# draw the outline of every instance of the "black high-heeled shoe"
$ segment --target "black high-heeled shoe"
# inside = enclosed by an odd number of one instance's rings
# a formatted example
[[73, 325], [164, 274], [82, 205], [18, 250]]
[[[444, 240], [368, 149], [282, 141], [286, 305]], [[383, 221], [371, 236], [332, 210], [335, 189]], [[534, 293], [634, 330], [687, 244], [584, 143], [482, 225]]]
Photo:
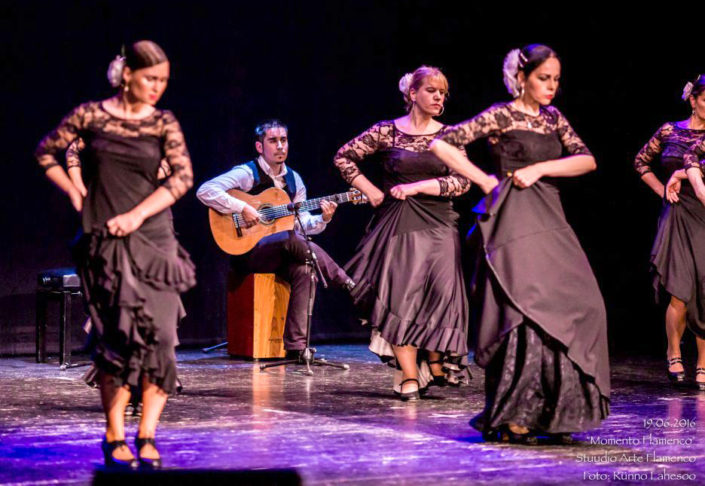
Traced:
[[697, 376], [700, 375], [705, 375], [705, 368], [696, 368], [696, 372], [695, 377], [696, 384], [699, 391], [705, 391], [705, 382], [701, 382], [697, 381]]
[[507, 442], [512, 444], [529, 445], [538, 445], [538, 438], [530, 432], [524, 433], [523, 434], [514, 432], [510, 429], [509, 425], [503, 425], [500, 431], [500, 438], [502, 442]]
[[105, 467], [112, 469], [136, 470], [138, 466], [138, 461], [134, 457], [129, 460], [124, 460], [118, 459], [113, 456], [113, 452], [117, 449], [123, 446], [127, 446], [125, 440], [119, 440], [108, 442], [106, 437], [104, 437], [101, 446], [104, 456]]
[[[420, 400], [421, 396], [420, 395], [420, 390], [418, 389], [411, 392], [407, 392], [405, 393], [401, 391], [399, 395], [402, 401], [413, 401]], [[420, 385], [419, 380], [414, 378], [407, 378], [409, 379], [402, 380], [400, 384], [400, 391], [403, 389], [404, 384], [411, 381], [416, 382], [418, 388]]]
[[671, 383], [677, 384], [681, 384], [685, 382], [686, 375], [684, 371], [676, 372], [671, 372], [670, 367], [676, 364], [683, 364], [682, 358], [680, 357], [667, 358], [667, 372], [668, 378]]
[[548, 438], [546, 443], [550, 445], [574, 445], [579, 444], [579, 441], [573, 438], [572, 434], [568, 433], [559, 433], [557, 434], [548, 434]]
[[155, 438], [143, 438], [135, 437], [135, 445], [138, 451], [139, 466], [143, 469], [149, 469], [154, 470], [161, 469], [162, 465], [162, 461], [161, 458], [146, 458], [141, 456], [141, 451], [142, 447], [148, 444], [156, 449]]

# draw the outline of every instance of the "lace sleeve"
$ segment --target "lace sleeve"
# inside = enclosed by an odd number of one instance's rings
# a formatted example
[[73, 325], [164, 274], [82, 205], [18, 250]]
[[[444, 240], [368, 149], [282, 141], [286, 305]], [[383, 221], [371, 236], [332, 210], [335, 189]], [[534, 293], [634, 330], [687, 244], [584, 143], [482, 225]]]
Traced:
[[382, 145], [382, 138], [388, 136], [392, 126], [381, 122], [376, 124], [341, 147], [337, 152], [334, 158], [334, 163], [340, 172], [344, 180], [349, 184], [357, 177], [361, 174], [357, 164], [365, 158], [378, 150]]
[[67, 169], [71, 169], [73, 167], [81, 167], [80, 152], [85, 149], [85, 143], [82, 138], [79, 137], [74, 140], [68, 147], [66, 150], [66, 163]]
[[684, 154], [683, 158], [684, 166], [683, 164], [684, 169], [695, 168], [700, 168], [705, 174], [705, 136], [691, 146], [688, 151]]
[[171, 192], [175, 199], [182, 197], [193, 185], [193, 178], [192, 165], [181, 127], [174, 115], [170, 111], [166, 111], [164, 117], [163, 149], [166, 160], [171, 170], [171, 174], [165, 181], [163, 186]]
[[557, 132], [566, 151], [571, 155], [587, 155], [591, 156], [592, 154], [580, 137], [579, 137], [563, 114], [557, 109], [554, 106], [550, 108], [555, 111], [557, 118]]
[[[469, 191], [471, 185], [471, 181], [465, 177], [451, 170], [449, 175], [436, 178], [440, 187], [440, 196], [449, 197], [459, 196]], [[463, 155], [467, 157], [465, 147], [461, 145], [462, 146], [456, 147], [461, 151]]]
[[85, 109], [85, 105], [80, 105], [63, 118], [58, 127], [44, 137], [37, 147], [34, 154], [40, 166], [45, 171], [52, 167], [59, 165], [56, 158], [57, 153], [66, 149], [79, 135], [79, 133], [83, 126], [83, 121]]
[[459, 196], [467, 192], [471, 186], [470, 180], [465, 177], [458, 174], [453, 174], [448, 176], [440, 177], [436, 179], [439, 183], [440, 189], [440, 196], [449, 197]]
[[634, 161], [634, 169], [642, 176], [647, 173], [652, 172], [651, 166], [656, 157], [662, 152], [664, 139], [668, 135], [672, 128], [670, 124], [665, 124], [660, 128], [642, 148], [638, 153]]
[[503, 111], [493, 106], [470, 119], [453, 126], [449, 127], [440, 134], [437, 138], [457, 147], [465, 146], [478, 139], [486, 137], [502, 128], [511, 124], [511, 118]]

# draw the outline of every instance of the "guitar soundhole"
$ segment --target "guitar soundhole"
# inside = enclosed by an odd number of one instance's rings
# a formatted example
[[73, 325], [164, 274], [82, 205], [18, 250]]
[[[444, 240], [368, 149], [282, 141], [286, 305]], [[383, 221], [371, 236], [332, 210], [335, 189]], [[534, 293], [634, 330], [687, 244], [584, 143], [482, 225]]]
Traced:
[[269, 219], [264, 216], [263, 211], [264, 210], [271, 208], [273, 206], [270, 204], [262, 204], [258, 209], [259, 214], [260, 212], [260, 223], [264, 225], [270, 225], [274, 223], [275, 222], [275, 218], [271, 218]]

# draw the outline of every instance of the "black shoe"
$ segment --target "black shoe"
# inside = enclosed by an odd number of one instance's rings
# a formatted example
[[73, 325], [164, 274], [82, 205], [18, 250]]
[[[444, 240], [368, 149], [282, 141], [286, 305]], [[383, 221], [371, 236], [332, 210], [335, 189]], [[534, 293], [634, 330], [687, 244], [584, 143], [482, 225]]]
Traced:
[[101, 446], [104, 456], [105, 468], [125, 470], [136, 470], [138, 466], [138, 462], [137, 459], [133, 458], [129, 460], [123, 460], [117, 459], [113, 456], [113, 452], [117, 449], [123, 446], [127, 446], [125, 440], [119, 440], [111, 442], [108, 442], [106, 437], [104, 437]]
[[575, 445], [579, 443], [579, 441], [573, 438], [570, 433], [560, 433], [558, 434], [548, 434], [547, 444], [552, 445]]
[[286, 360], [295, 360], [298, 362], [303, 362], [303, 354], [304, 350], [286, 350], [285, 359]]
[[135, 437], [135, 445], [138, 451], [139, 463], [139, 468], [144, 469], [154, 470], [161, 469], [162, 465], [161, 458], [154, 459], [150, 458], [143, 458], [140, 454], [142, 447], [148, 444], [156, 449], [155, 438], [143, 438]]
[[482, 431], [482, 437], [485, 442], [498, 442], [502, 441], [502, 437], [500, 437], [500, 432], [494, 429], [489, 429], [491, 430], [486, 430]]
[[419, 387], [419, 383], [418, 379], [410, 378], [405, 380], [401, 381], [400, 386], [400, 392], [399, 396], [402, 401], [415, 401], [421, 398], [419, 389], [412, 392], [401, 392], [403, 385], [407, 382], [415, 381]]
[[681, 384], [685, 382], [685, 371], [675, 372], [671, 372], [670, 367], [676, 364], [683, 364], [681, 357], [676, 357], [672, 358], [667, 358], [667, 374], [670, 382], [676, 384]]
[[705, 368], [696, 368], [696, 373], [695, 377], [697, 388], [701, 391], [705, 391], [705, 382], [701, 382], [697, 381], [698, 374], [699, 375], [705, 375]]

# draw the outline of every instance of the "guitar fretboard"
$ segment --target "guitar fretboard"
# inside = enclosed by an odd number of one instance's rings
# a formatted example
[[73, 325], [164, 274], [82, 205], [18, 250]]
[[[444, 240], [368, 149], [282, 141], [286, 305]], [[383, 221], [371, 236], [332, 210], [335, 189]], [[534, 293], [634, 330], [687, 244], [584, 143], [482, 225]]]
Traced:
[[[309, 211], [319, 209], [322, 201], [331, 201], [339, 204], [352, 201], [356, 195], [354, 192], [346, 192], [312, 199], [302, 202], [299, 211]], [[295, 214], [295, 211], [289, 209], [288, 204], [265, 208], [257, 211], [262, 220], [269, 221]], [[244, 220], [239, 214], [233, 214], [233, 219], [237, 227], [245, 225]]]

